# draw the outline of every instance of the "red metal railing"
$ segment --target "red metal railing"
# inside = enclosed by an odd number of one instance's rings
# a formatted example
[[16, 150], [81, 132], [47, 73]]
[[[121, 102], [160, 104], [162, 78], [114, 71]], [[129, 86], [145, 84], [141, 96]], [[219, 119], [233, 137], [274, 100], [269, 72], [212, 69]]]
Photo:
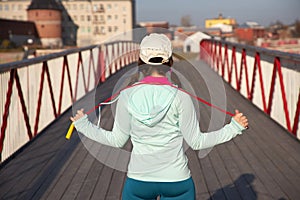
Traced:
[[[238, 91], [240, 92], [259, 107], [266, 113], [283, 125], [289, 131], [296, 136], [299, 131], [300, 95], [300, 84], [299, 80], [300, 76], [300, 55], [268, 50], [261, 48], [222, 41], [210, 40], [202, 40], [200, 44], [201, 48], [200, 53], [200, 58], [204, 60], [228, 82]], [[276, 114], [281, 106], [284, 112], [284, 118], [278, 116], [283, 112]], [[266, 93], [268, 86], [269, 88], [268, 99], [267, 98]], [[256, 96], [256, 100], [254, 100], [254, 96]], [[279, 95], [281, 100], [278, 100]]]
[[[102, 83], [112, 74], [116, 72], [123, 67], [137, 60], [137, 55], [138, 45], [134, 43], [125, 41], [107, 43], [102, 45], [96, 45], [83, 48], [67, 50], [59, 53], [55, 53], [22, 61], [0, 65], [1, 101], [0, 112], [1, 116], [0, 154], [3, 160], [9, 156], [29, 140], [35, 136], [52, 121], [56, 118], [74, 102], [93, 89], [97, 84]], [[27, 137], [20, 135], [22, 133], [27, 133]], [[2, 154], [5, 150], [5, 155]]]

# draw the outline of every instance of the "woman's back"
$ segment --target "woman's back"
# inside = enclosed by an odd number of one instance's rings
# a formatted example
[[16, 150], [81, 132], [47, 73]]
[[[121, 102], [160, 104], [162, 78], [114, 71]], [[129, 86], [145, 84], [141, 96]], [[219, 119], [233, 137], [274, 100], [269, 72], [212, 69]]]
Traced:
[[[183, 138], [179, 126], [179, 118], [178, 105], [186, 95], [177, 89], [168, 85], [164, 85], [142, 84], [123, 91], [119, 101], [125, 101], [131, 118], [131, 131], [130, 135], [133, 146], [131, 158], [128, 168], [128, 176], [135, 179], [153, 181], [177, 181], [184, 180], [190, 177], [190, 172], [187, 166], [187, 159], [184, 153], [183, 145]], [[167, 78], [163, 77], [161, 78], [156, 78], [157, 82], [161, 82]], [[188, 95], [184, 98], [190, 98]]]

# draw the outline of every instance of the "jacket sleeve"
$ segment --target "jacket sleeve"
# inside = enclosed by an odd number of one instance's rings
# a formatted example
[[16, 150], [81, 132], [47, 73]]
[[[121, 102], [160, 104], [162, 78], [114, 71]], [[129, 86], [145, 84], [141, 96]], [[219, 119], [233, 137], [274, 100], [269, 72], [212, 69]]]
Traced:
[[87, 137], [93, 140], [102, 144], [114, 147], [123, 147], [129, 138], [130, 136], [130, 123], [131, 117], [127, 110], [126, 104], [123, 97], [122, 99], [120, 95], [120, 97], [117, 104], [114, 125], [112, 131], [108, 131], [98, 127], [89, 121], [87, 115], [74, 122], [75, 128], [81, 133]]
[[178, 107], [179, 117], [179, 127], [182, 133], [185, 140], [192, 149], [197, 150], [209, 148], [214, 146], [218, 144], [224, 143], [230, 140], [240, 134], [242, 134], [242, 132], [245, 128], [242, 126], [231, 117], [231, 122], [219, 130], [206, 133], [202, 133], [200, 129], [195, 110], [193, 103], [190, 97], [186, 96], [183, 101], [180, 102]]

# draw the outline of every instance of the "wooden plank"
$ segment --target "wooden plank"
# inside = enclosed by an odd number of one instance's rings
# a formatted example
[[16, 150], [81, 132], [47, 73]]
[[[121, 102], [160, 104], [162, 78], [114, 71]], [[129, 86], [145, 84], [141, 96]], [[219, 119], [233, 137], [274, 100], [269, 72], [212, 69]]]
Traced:
[[[83, 161], [79, 167], [78, 170], [73, 178], [68, 181], [70, 181], [68, 187], [66, 188], [64, 193], [62, 197], [60, 198], [63, 200], [75, 199], [82, 186], [95, 159], [90, 153], [87, 153]], [[85, 140], [84, 145], [89, 152], [90, 147], [91, 149], [91, 151], [95, 151], [99, 152], [99, 145], [95, 142], [90, 141], [86, 141]]]
[[275, 181], [272, 176], [275, 174], [270, 174], [269, 169], [265, 168], [262, 164], [262, 162], [264, 162], [257, 158], [257, 153], [259, 154], [259, 152], [255, 152], [254, 150], [256, 149], [256, 145], [252, 146], [247, 146], [247, 145], [244, 140], [245, 137], [241, 137], [236, 139], [237, 140], [236, 144], [241, 151], [245, 156], [245, 157], [250, 164], [254, 171], [254, 172], [258, 178], [259, 177], [263, 184], [268, 190], [270, 195], [273, 199], [278, 198], [283, 198], [288, 199], [288, 198], [284, 192]]
[[[35, 193], [33, 189], [37, 181], [40, 181], [41, 176], [46, 176], [45, 171], [48, 170], [49, 165], [51, 165], [56, 161], [55, 166], [59, 167], [59, 160], [64, 160], [70, 155], [70, 151], [65, 151], [63, 156], [57, 157], [59, 149], [62, 147], [65, 141], [63, 140], [59, 140], [60, 135], [56, 134], [58, 130], [54, 128], [52, 129], [48, 129], [49, 135], [42, 134], [34, 140], [34, 142], [29, 144], [24, 150], [24, 151], [17, 155], [15, 159], [13, 160], [1, 170], [1, 175], [3, 172], [4, 178], [0, 180], [10, 179], [11, 181], [5, 183], [5, 187], [0, 186], [3, 193], [1, 192], [2, 195], [5, 195], [5, 188], [10, 188], [9, 192], [11, 196], [14, 192], [17, 196], [23, 197], [22, 196]], [[72, 143], [76, 145], [76, 140]], [[47, 147], [49, 144], [52, 148]], [[15, 179], [11, 179], [15, 177]]]
[[186, 152], [187, 155], [189, 160], [189, 169], [190, 167], [192, 177], [195, 185], [196, 195], [196, 199], [208, 199], [210, 196], [206, 183], [204, 179], [204, 175], [202, 170], [197, 156], [197, 152], [189, 148]]
[[[111, 182], [112, 175], [114, 170], [113, 169], [106, 166], [104, 166], [101, 174], [99, 177], [97, 182], [94, 188], [93, 194], [92, 195], [90, 199], [105, 199], [105, 197], [106, 195]], [[109, 148], [105, 148], [102, 150], [102, 154], [103, 153], [109, 157], [110, 150]]]
[[[121, 199], [121, 196], [125, 179], [126, 179], [126, 173], [125, 171], [121, 171], [115, 170], [112, 177], [110, 186], [106, 195], [106, 199], [112, 199], [110, 200], [117, 199]], [[129, 154], [120, 153], [119, 155], [119, 159], [118, 159], [116, 164], [119, 166], [127, 166], [123, 169], [127, 169], [127, 167], [130, 157], [129, 159]], [[130, 152], [131, 152], [132, 146], [131, 142], [129, 140], [123, 149], [124, 150]]]
[[247, 182], [252, 188], [255, 192], [257, 196], [259, 199], [264, 198], [270, 198], [271, 200], [271, 196], [267, 195], [269, 192], [265, 186], [261, 181], [259, 176], [256, 175], [255, 170], [251, 167], [251, 163], [249, 163], [247, 159], [246, 160], [247, 155], [240, 151], [235, 143], [236, 139], [232, 142], [226, 143], [225, 147], [227, 148], [231, 155], [233, 159], [233, 162], [235, 162], [239, 169], [241, 174], [244, 175], [251, 175], [249, 176], [245, 176]]
[[248, 200], [257, 198], [257, 194], [252, 186], [251, 178], [253, 177], [254, 179], [254, 175], [250, 173], [251, 174], [245, 174], [241, 173], [241, 172], [237, 165], [234, 161], [232, 156], [229, 152], [225, 146], [228, 144], [223, 144], [225, 145], [220, 145], [218, 149], [217, 147], [216, 149], [220, 154], [221, 158], [225, 164], [225, 166], [229, 174], [233, 181], [231, 187], [235, 187], [238, 192], [242, 198], [243, 199], [248, 199]]
[[[224, 192], [227, 199], [242, 199], [243, 193], [242, 195], [243, 190], [239, 188], [243, 188], [247, 185], [243, 182], [239, 182], [239, 184], [244, 184], [240, 186], [241, 185], [236, 184], [236, 181], [240, 181], [238, 176], [240, 176], [240, 173], [233, 164], [234, 164], [231, 159], [230, 161], [231, 156], [225, 151], [221, 151], [224, 150], [224, 145], [218, 145], [220, 146], [214, 148], [212, 152], [210, 152], [209, 156], [212, 163], [212, 165], [215, 171], [219, 181], [220, 181], [221, 187], [216, 193], [222, 191]], [[246, 195], [251, 197], [252, 194], [248, 194]]]
[[204, 175], [204, 179], [208, 188], [208, 190], [213, 200], [214, 199], [226, 199], [225, 192], [224, 194], [223, 190], [219, 190], [221, 187], [221, 185], [217, 177], [212, 165], [210, 161], [209, 156], [207, 156], [201, 159], [200, 160], [201, 169], [202, 169]]
[[[92, 194], [94, 190], [94, 188], [98, 180], [104, 166], [101, 162], [96, 159], [94, 159], [92, 165], [88, 171], [88, 173], [83, 183], [81, 188], [79, 190], [77, 195], [75, 199], [79, 200], [86, 199], [90, 199]], [[100, 153], [101, 151], [101, 146], [99, 152]]]
[[61, 175], [58, 179], [51, 191], [47, 197], [47, 199], [61, 199], [64, 194], [67, 188], [69, 187], [70, 181], [76, 174], [81, 165], [88, 153], [84, 146], [81, 143], [78, 148], [80, 148], [77, 154], [73, 158], [70, 162], [65, 169], [63, 173], [59, 174]]
[[[251, 118], [259, 120], [257, 122], [254, 120], [254, 123], [251, 124], [255, 124], [253, 129], [251, 128], [252, 135], [250, 132], [246, 141], [244, 142], [248, 143], [249, 148], [255, 146], [257, 147], [253, 149], [257, 152], [256, 157], [265, 165], [264, 167], [273, 174], [277, 174], [271, 177], [281, 183], [279, 186], [284, 188], [283, 191], [293, 197], [297, 197], [300, 191], [293, 189], [294, 190], [289, 189], [293, 187], [290, 182], [293, 182], [294, 184], [300, 180], [297, 172], [291, 169], [289, 165], [296, 165], [296, 161], [293, 159], [287, 165], [282, 162], [282, 160], [285, 160], [287, 154], [284, 149], [275, 147], [274, 145], [276, 136], [274, 134], [269, 136], [268, 138], [264, 138], [267, 136], [258, 135], [258, 133], [263, 132], [276, 132], [276, 123], [273, 122], [273, 125], [266, 128], [267, 127], [262, 124], [269, 119], [265, 116], [261, 114], [261, 121], [258, 114], [253, 114], [257, 112], [249, 112], [250, 120]], [[243, 99], [238, 102], [244, 105], [250, 111], [254, 107], [246, 102], [244, 103]], [[279, 133], [277, 134], [283, 136], [283, 134]], [[286, 137], [287, 140], [291, 138]], [[275, 131], [270, 131], [273, 129]], [[273, 140], [274, 142], [269, 142]], [[278, 145], [280, 147], [279, 142]]]
[[123, 172], [122, 172], [115, 170], [112, 177], [110, 186], [106, 195], [105, 199], [110, 200], [117, 200], [121, 199], [121, 197], [123, 186], [124, 180], [125, 182], [126, 174]]
[[[300, 171], [298, 170], [300, 162], [300, 143], [288, 135], [284, 129], [255, 107], [247, 100], [231, 88], [228, 84], [224, 83], [227, 97], [227, 109], [231, 111], [235, 108], [241, 108], [250, 119], [250, 128], [244, 134], [225, 144], [215, 147], [209, 155], [202, 159], [198, 158], [197, 151], [187, 150], [187, 155], [189, 159], [189, 164], [195, 184], [197, 199], [253, 199], [299, 199], [300, 189], [299, 183]], [[67, 123], [71, 110], [47, 128], [43, 134], [28, 146], [12, 160], [0, 168], [0, 199], [120, 199], [123, 185], [126, 174], [105, 166], [90, 155], [75, 133], [70, 141], [65, 141], [64, 136]], [[210, 68], [202, 68], [198, 71], [190, 68], [190, 64], [183, 62], [177, 64], [176, 69], [190, 80], [196, 94], [209, 101], [215, 97], [211, 97], [206, 83], [218, 93], [223, 91], [220, 85], [213, 84], [217, 76]], [[102, 100], [109, 96], [115, 84], [126, 70], [109, 77], [106, 83], [98, 88], [97, 92], [89, 94], [86, 98], [92, 98]], [[99, 154], [103, 155], [102, 160], [112, 159], [111, 164], [119, 162], [120, 154], [113, 149], [95, 144], [94, 148], [99, 148]], [[201, 130], [206, 131], [211, 119], [211, 108], [199, 103], [200, 111], [200, 120]], [[101, 124], [107, 129], [111, 128], [113, 121], [110, 111], [110, 107], [107, 107]], [[222, 126], [222, 119], [216, 119], [213, 129]], [[85, 106], [85, 98], [76, 106]], [[222, 104], [219, 99], [215, 102]], [[203, 67], [201, 62], [198, 67]]]
[[[52, 161], [47, 163], [47, 164], [39, 174], [35, 171], [35, 179], [30, 184], [26, 184], [25, 188], [23, 184], [23, 190], [27, 191], [26, 192], [25, 194], [19, 196], [19, 199], [35, 199], [33, 198], [39, 199], [41, 196], [49, 186], [50, 184], [54, 179], [60, 172], [61, 168], [65, 165], [66, 162], [73, 152], [73, 148], [67, 148], [67, 145], [63, 146], [59, 152], [59, 155], [54, 156], [53, 160]], [[78, 143], [75, 139], [74, 142]]]

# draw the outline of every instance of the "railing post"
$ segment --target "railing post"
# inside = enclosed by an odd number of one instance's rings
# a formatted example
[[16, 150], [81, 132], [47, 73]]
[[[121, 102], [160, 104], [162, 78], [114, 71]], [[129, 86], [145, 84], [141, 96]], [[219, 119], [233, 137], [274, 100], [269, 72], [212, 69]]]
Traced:
[[[15, 150], [38, 134], [39, 130], [44, 128], [49, 123], [56, 118], [75, 101], [91, 90], [92, 86], [96, 85], [100, 82], [104, 82], [108, 76], [120, 69], [122, 65], [128, 64], [134, 61], [135, 56], [133, 50], [134, 45], [131, 42], [125, 41], [114, 42], [75, 49], [71, 49], [56, 53], [11, 63], [2, 64], [0, 68], [0, 80], [6, 82], [2, 87], [6, 89], [0, 94], [3, 96], [2, 105], [3, 110], [0, 116], [2, 120], [0, 126], [1, 130], [0, 135], [0, 159], [5, 159], [12, 154]], [[12, 136], [11, 132], [18, 131], [19, 127], [25, 128], [24, 133], [28, 135], [27, 140], [23, 141], [24, 139], [16, 141], [16, 137]], [[19, 125], [13, 127], [12, 123], [8, 123], [10, 116], [17, 116], [23, 117]], [[46, 102], [50, 102], [50, 108], [52, 108], [53, 115], [47, 115], [43, 120], [44, 113], [49, 106]], [[23, 112], [21, 114], [18, 109], [13, 109], [9, 106], [17, 104]], [[111, 62], [111, 74], [106, 69], [106, 63]], [[5, 147], [7, 139], [10, 143], [15, 145], [11, 147]], [[96, 50], [98, 47], [98, 56], [93, 55]], [[24, 67], [27, 70], [17, 70]], [[93, 84], [93, 75], [95, 79], [95, 84]], [[40, 75], [36, 77], [37, 71]], [[36, 93], [39, 95], [31, 95]], [[95, 66], [96, 62], [99, 65]]]
[[[219, 41], [213, 40], [202, 40], [200, 43], [201, 48], [206, 50], [211, 57], [212, 62], [209, 62], [206, 58], [203, 52], [200, 51], [200, 58], [204, 59], [210, 66], [224, 78], [227, 69], [228, 82], [233, 86], [232, 82], [233, 70], [235, 71], [235, 82], [237, 91], [241, 91], [241, 88], [245, 88], [246, 92], [245, 96], [251, 101], [259, 106], [266, 114], [271, 115], [277, 111], [272, 109], [274, 102], [278, 104], [274, 96], [278, 97], [278, 92], [280, 92], [280, 99], [282, 102], [284, 115], [278, 117], [278, 113], [274, 115], [277, 120], [290, 132], [297, 135], [300, 109], [300, 91], [297, 91], [299, 96], [298, 97], [297, 105], [289, 105], [289, 103], [294, 103], [294, 99], [289, 96], [295, 95], [290, 90], [294, 88], [286, 89], [285, 90], [284, 77], [290, 78], [291, 73], [300, 73], [296, 71], [291, 63], [300, 63], [300, 56], [296, 54], [292, 54], [276, 51], [272, 51], [265, 49], [222, 41]], [[248, 68], [250, 57], [253, 57], [253, 54], [247, 52], [252, 52], [254, 53], [254, 62], [253, 71], [248, 73], [251, 68]], [[270, 86], [268, 96], [268, 100], [266, 99], [265, 86], [265, 79], [270, 80], [269, 84]], [[231, 62], [229, 67], [228, 49], [230, 46], [231, 52]], [[284, 67], [291, 68], [292, 70], [283, 70], [281, 60], [288, 61], [284, 63]], [[290, 117], [291, 109], [293, 107], [292, 113], [295, 112], [295, 116], [293, 118], [293, 126], [291, 123], [291, 115]], [[268, 65], [262, 68], [261, 63], [261, 53], [264, 57], [264, 65]], [[242, 56], [238, 67], [237, 65], [237, 54]], [[254, 93], [260, 93], [261, 97], [261, 101], [257, 101], [257, 97]], [[271, 66], [271, 77], [269, 77], [270, 72], [265, 72]], [[259, 89], [256, 89], [256, 81], [259, 81]], [[269, 62], [273, 58], [273, 64]], [[248, 75], [252, 75], [252, 79], [249, 83], [251, 76]], [[220, 61], [222, 69], [220, 71]]]
[[7, 119], [9, 115], [9, 109], [11, 101], [12, 92], [14, 79], [14, 75], [16, 70], [14, 69], [13, 68], [10, 72], [10, 77], [8, 83], [8, 89], [6, 95], [6, 99], [4, 109], [4, 113], [2, 117], [2, 122], [3, 122], [1, 127], [0, 144], [0, 158], [2, 161], [2, 154], [4, 142], [6, 129], [7, 127]]

